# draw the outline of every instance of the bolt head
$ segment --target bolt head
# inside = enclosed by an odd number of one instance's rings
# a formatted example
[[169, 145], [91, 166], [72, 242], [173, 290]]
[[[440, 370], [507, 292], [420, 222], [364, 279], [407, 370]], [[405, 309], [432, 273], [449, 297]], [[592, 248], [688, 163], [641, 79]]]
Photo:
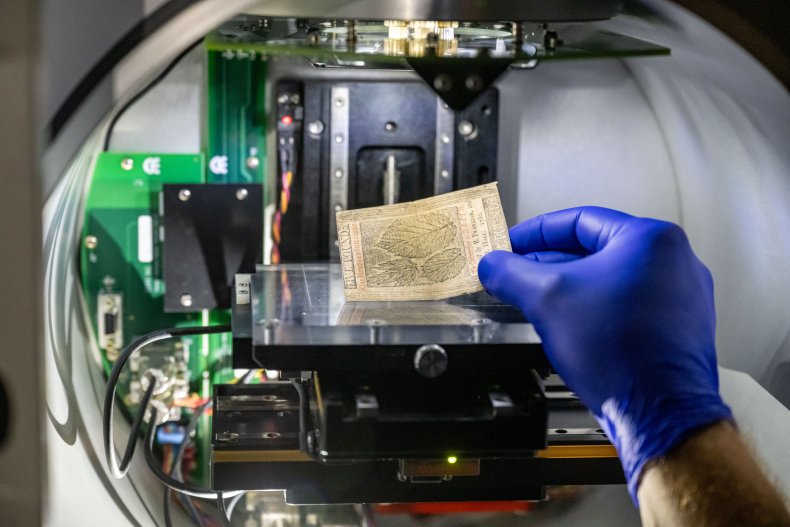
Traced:
[[192, 295], [188, 294], [182, 294], [180, 298], [180, 304], [184, 307], [191, 307], [193, 303]]
[[87, 235], [84, 240], [84, 244], [87, 249], [91, 249], [91, 250], [96, 248], [98, 244], [98, 239], [97, 237], [92, 235]]
[[449, 91], [452, 87], [452, 79], [446, 74], [443, 73], [438, 75], [434, 78], [433, 85], [436, 90], [440, 92], [445, 92]]
[[465, 86], [469, 92], [478, 92], [482, 90], [484, 85], [484, 81], [479, 75], [473, 74], [465, 79]]
[[462, 136], [467, 137], [473, 134], [475, 130], [475, 125], [469, 121], [463, 119], [458, 125], [458, 131]]
[[225, 431], [217, 434], [216, 441], [223, 442], [234, 442], [238, 440], [239, 434], [232, 432]]
[[246, 166], [250, 169], [254, 170], [258, 168], [260, 164], [260, 160], [255, 156], [251, 156], [246, 159]]
[[313, 135], [321, 135], [323, 132], [325, 127], [323, 122], [319, 120], [315, 120], [310, 122], [307, 127], [309, 133]]
[[237, 199], [237, 200], [241, 201], [246, 199], [248, 197], [249, 193], [247, 189], [246, 188], [242, 188], [237, 190], [235, 195]]
[[122, 169], [128, 171], [133, 169], [134, 163], [133, 159], [129, 158], [125, 158], [121, 161], [120, 165]]
[[191, 196], [191, 191], [188, 189], [181, 189], [178, 194], [178, 198], [180, 201], [185, 202], [189, 200]]

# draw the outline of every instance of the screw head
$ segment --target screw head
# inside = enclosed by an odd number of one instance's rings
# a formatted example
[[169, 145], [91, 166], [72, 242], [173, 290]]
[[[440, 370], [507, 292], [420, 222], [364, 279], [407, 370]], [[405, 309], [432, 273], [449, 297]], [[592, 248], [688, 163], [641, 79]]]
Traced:
[[441, 73], [434, 78], [433, 85], [436, 90], [440, 92], [445, 92], [449, 91], [452, 87], [452, 80], [447, 74]]
[[475, 130], [475, 125], [471, 122], [466, 120], [462, 120], [458, 125], [458, 131], [462, 136], [467, 137], [473, 134]]
[[193, 303], [192, 295], [188, 294], [182, 294], [180, 298], [180, 304], [184, 307], [191, 307]]
[[450, 176], [450, 174], [448, 170], [441, 170], [440, 174], [443, 179], [448, 179]]
[[334, 100], [334, 104], [336, 107], [340, 107], [344, 106], [346, 100], [341, 97], [339, 97]]
[[337, 168], [334, 173], [335, 178], [342, 178], [344, 174], [343, 171], [344, 170]]
[[255, 156], [251, 156], [246, 159], [246, 166], [251, 169], [254, 170], [258, 168], [260, 164], [260, 160]]
[[396, 123], [392, 121], [387, 121], [384, 126], [384, 130], [388, 132], [393, 132], [397, 129], [397, 125]]
[[87, 249], [91, 249], [91, 250], [96, 248], [98, 244], [98, 239], [97, 237], [92, 235], [87, 235], [84, 240], [84, 244]]
[[335, 212], [339, 212], [343, 210], [343, 206], [339, 204], [335, 204], [334, 206], [334, 210]]
[[309, 123], [307, 127], [308, 132], [313, 135], [321, 135], [323, 132], [325, 127], [323, 122], [320, 120], [314, 120]]
[[129, 158], [125, 158], [121, 161], [120, 165], [122, 169], [128, 171], [133, 169], [134, 163], [133, 159]]
[[473, 74], [465, 79], [465, 85], [468, 91], [473, 92], [477, 92], [481, 91], [484, 85], [484, 81], [479, 75]]
[[238, 440], [239, 434], [233, 432], [225, 431], [217, 434], [216, 441], [221, 442], [234, 442]]
[[242, 188], [237, 190], [235, 195], [237, 199], [237, 200], [241, 201], [245, 200], [248, 196], [249, 194], [247, 189], [246, 188]]
[[344, 140], [344, 139], [343, 135], [339, 134], [337, 134], [334, 139], [335, 142], [339, 144], [343, 142]]
[[188, 189], [181, 189], [178, 194], [178, 198], [180, 201], [185, 202], [189, 200], [191, 196], [191, 191]]

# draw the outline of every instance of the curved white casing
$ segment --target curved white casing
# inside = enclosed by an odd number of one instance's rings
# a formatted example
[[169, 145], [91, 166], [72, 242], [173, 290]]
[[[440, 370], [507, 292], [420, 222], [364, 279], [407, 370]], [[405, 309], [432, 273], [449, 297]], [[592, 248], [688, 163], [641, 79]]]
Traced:
[[[672, 48], [671, 57], [545, 63], [530, 71], [511, 71], [497, 83], [501, 92], [499, 175], [508, 219], [512, 223], [538, 213], [583, 204], [601, 205], [678, 222], [687, 230], [695, 249], [714, 274], [718, 320], [718, 348], [721, 365], [747, 374], [763, 386], [738, 373], [722, 371], [722, 390], [762, 458], [786, 489], [790, 489], [790, 468], [779, 444], [788, 437], [790, 413], [767, 393], [777, 364], [790, 361], [790, 317], [786, 303], [790, 295], [790, 94], [758, 62], [709, 24], [666, 0], [645, 0], [655, 15], [646, 19], [622, 15], [602, 26]], [[51, 415], [47, 435], [49, 466], [48, 525], [152, 525], [160, 521], [161, 488], [142, 466], [133, 467], [128, 479], [119, 483], [107, 477], [100, 444], [100, 403], [104, 383], [95, 359], [96, 347], [86, 330], [75, 261], [83, 195], [106, 122], [106, 118], [59, 180], [45, 210], [47, 400]], [[125, 100], [170, 57], [200, 34], [250, 2], [205, 1], [195, 6], [200, 25], [185, 14], [145, 43], [114, 76], [119, 100]], [[167, 151], [160, 133], [137, 137], [127, 131], [136, 124], [164, 126], [188, 122], [200, 113], [200, 97], [193, 96], [201, 79], [185, 71], [175, 78], [190, 95], [186, 103], [167, 105], [169, 82], [164, 82], [118, 123], [117, 147]], [[596, 512], [603, 525], [638, 521], [622, 487], [595, 489], [573, 510], [555, 520], [564, 525], [575, 516], [594, 526]], [[179, 148], [199, 150], [199, 136], [181, 142]], [[166, 55], [154, 53], [163, 42], [172, 42]]]

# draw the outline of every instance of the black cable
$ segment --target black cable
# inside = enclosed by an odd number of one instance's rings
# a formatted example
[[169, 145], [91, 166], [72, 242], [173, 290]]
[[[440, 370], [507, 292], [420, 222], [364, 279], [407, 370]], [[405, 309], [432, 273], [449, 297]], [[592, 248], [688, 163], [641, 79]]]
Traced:
[[313, 460], [325, 465], [347, 466], [365, 462], [370, 462], [371, 460], [350, 459], [344, 460], [329, 460], [323, 457], [314, 451], [314, 448], [310, 448], [308, 440], [308, 434], [310, 410], [310, 401], [305, 388], [300, 379], [292, 379], [291, 382], [297, 392], [299, 400], [299, 440], [300, 450], [309, 456]]
[[203, 41], [203, 37], [189, 46], [176, 56], [154, 79], [131, 98], [118, 110], [112, 118], [108, 126], [103, 145], [103, 151], [108, 151], [114, 127], [125, 112], [165, 78], [184, 57]]
[[[176, 479], [180, 478], [184, 479], [181, 473], [181, 466], [185, 450], [189, 443], [192, 433], [196, 430], [201, 417], [212, 405], [212, 401], [208, 401], [195, 409], [187, 425], [184, 430], [184, 437], [179, 446], [170, 468], [169, 473]], [[167, 527], [172, 527], [172, 522], [170, 508], [171, 499], [173, 490], [169, 487], [165, 487], [164, 500], [164, 506], [165, 520]], [[197, 525], [203, 525], [202, 519], [198, 514], [197, 517], [193, 511], [189, 511]]]
[[309, 411], [309, 401], [303, 385], [299, 379], [292, 379], [292, 384], [297, 392], [299, 400], [299, 445], [301, 451], [319, 461], [323, 461], [316, 456], [308, 446], [307, 435]]
[[222, 492], [218, 492], [216, 500], [219, 514], [223, 527], [231, 527], [230, 519], [229, 519], [226, 508], [224, 498]]
[[137, 439], [143, 424], [146, 411], [156, 388], [157, 380], [153, 375], [146, 375], [149, 379], [149, 384], [138, 406], [138, 410], [135, 416], [131, 427], [124, 454], [118, 467], [121, 472], [126, 472], [133, 456], [137, 443]]
[[[210, 334], [231, 332], [231, 325], [220, 325], [216, 326], [204, 326], [173, 328], [155, 331], [135, 339], [123, 350], [114, 364], [108, 378], [103, 407], [103, 440], [106, 460], [110, 473], [117, 479], [123, 478], [129, 469], [128, 464], [122, 469], [118, 464], [112, 436], [115, 392], [121, 372], [131, 356], [138, 350], [156, 341], [181, 336]], [[154, 429], [156, 420], [152, 418], [149, 430]]]
[[[216, 499], [219, 493], [176, 480], [164, 472], [155, 458], [153, 450], [156, 431], [161, 425], [155, 425], [149, 427], [146, 433], [144, 453], [146, 461], [152, 473], [164, 484], [172, 489], [190, 496], [207, 499]], [[152, 406], [151, 411], [151, 422], [155, 423], [158, 416], [156, 408]], [[226, 494], [230, 497], [245, 491], [235, 491], [231, 493]]]
[[[172, 463], [169, 472], [174, 477], [184, 479], [181, 473], [181, 467], [184, 453], [192, 435], [196, 431], [201, 417], [213, 405], [213, 401], [210, 400], [195, 408], [190, 420], [184, 430], [184, 438], [180, 444]], [[164, 495], [164, 514], [166, 527], [172, 527], [172, 519], [170, 510], [171, 499], [173, 490], [166, 485]], [[248, 384], [259, 370], [251, 369], [241, 377], [236, 378], [233, 382], [238, 382], [244, 384]], [[202, 519], [192, 505], [190, 513], [196, 525], [203, 525]], [[240, 494], [232, 499], [233, 506], [237, 500], [244, 495]], [[232, 513], [232, 509], [228, 509], [228, 518]]]

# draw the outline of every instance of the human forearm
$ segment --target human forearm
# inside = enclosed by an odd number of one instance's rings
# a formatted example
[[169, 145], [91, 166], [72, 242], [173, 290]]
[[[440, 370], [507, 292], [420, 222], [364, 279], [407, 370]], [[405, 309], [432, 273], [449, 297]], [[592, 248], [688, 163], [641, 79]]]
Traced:
[[702, 429], [673, 449], [666, 455], [654, 461], [644, 470], [638, 492], [642, 519], [645, 527], [724, 526], [741, 525], [790, 527], [790, 514], [782, 497], [765, 476], [737, 431], [730, 423], [723, 421]]

